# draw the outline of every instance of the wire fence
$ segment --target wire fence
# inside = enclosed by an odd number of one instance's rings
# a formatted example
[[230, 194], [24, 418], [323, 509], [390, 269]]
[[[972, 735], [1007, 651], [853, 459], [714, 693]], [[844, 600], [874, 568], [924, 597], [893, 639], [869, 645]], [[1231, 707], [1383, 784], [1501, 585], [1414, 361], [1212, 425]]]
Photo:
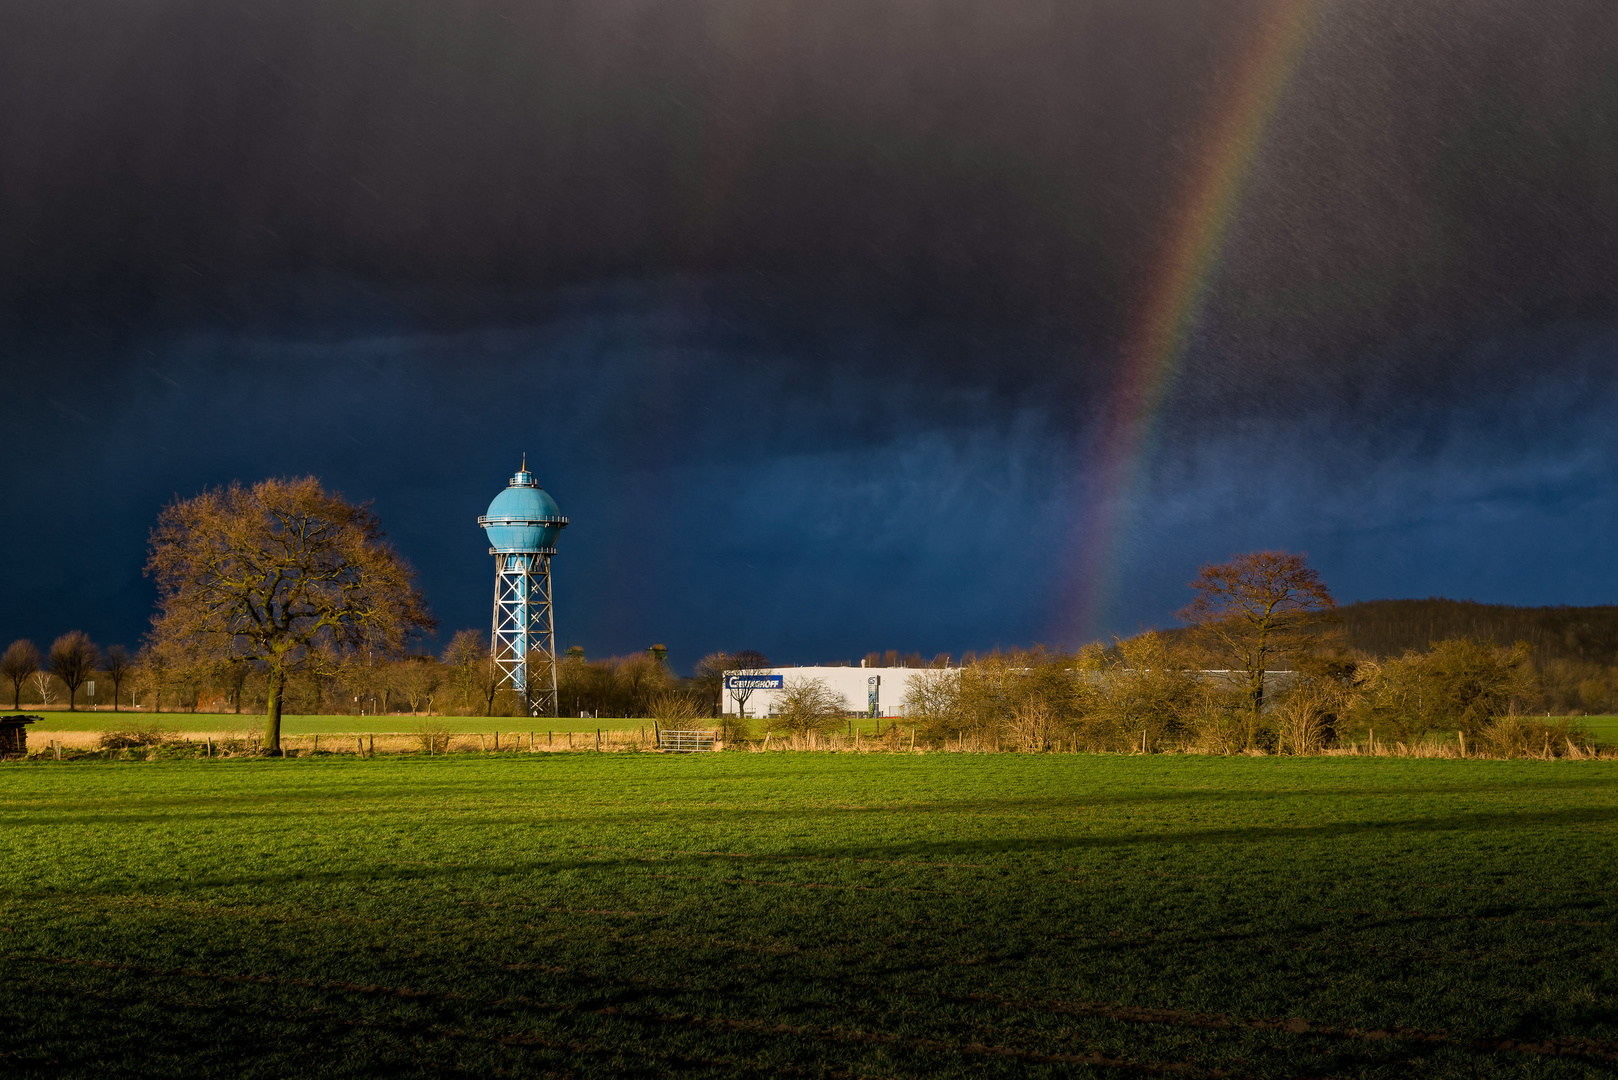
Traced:
[[[414, 731], [282, 735], [281, 754], [288, 757], [342, 755], [365, 757], [376, 755], [502, 755], [645, 752], [680, 753], [725, 751], [764, 752], [947, 753], [1092, 753], [1096, 750], [1075, 740], [1057, 740], [1038, 748], [962, 732], [940, 739], [918, 741], [915, 729], [895, 724], [877, 738], [863, 732], [807, 733], [727, 740], [718, 730], [663, 729], [654, 723], [634, 729], [598, 729], [591, 731], [522, 730], [497, 732], [458, 732], [430, 726]], [[263, 755], [262, 733], [252, 729], [206, 733], [133, 728], [110, 732], [41, 732], [4, 757], [65, 760], [93, 758], [135, 760], [190, 757], [213, 758]], [[1377, 738], [1316, 750], [1306, 756], [1364, 756], [1406, 758], [1467, 758], [1618, 759], [1618, 747], [1545, 740], [1504, 753], [1460, 740], [1399, 742]], [[1212, 753], [1196, 747], [1142, 746], [1131, 754]], [[1248, 756], [1271, 756], [1263, 751], [1245, 751]]]

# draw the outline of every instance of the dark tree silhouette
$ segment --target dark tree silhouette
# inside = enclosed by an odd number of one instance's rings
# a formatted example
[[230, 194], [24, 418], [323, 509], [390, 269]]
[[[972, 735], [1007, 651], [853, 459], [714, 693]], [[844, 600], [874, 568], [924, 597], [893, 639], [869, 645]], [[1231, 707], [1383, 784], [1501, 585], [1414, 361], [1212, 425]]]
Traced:
[[[771, 666], [768, 658], [763, 654], [755, 650], [742, 650], [730, 655], [732, 665], [729, 671], [736, 676], [754, 676], [766, 673]], [[746, 685], [732, 685], [728, 688], [731, 697], [737, 704], [738, 717], [745, 712], [746, 703], [753, 691], [753, 687]]]
[[104, 659], [105, 669], [108, 679], [114, 684], [114, 711], [119, 711], [119, 697], [122, 682], [127, 679], [133, 668], [133, 661], [126, 649], [121, 645], [112, 645], [106, 651]]
[[20, 687], [27, 679], [40, 670], [40, 655], [36, 646], [28, 639], [18, 639], [11, 644], [0, 658], [0, 674], [13, 683], [13, 709], [19, 708], [20, 698]]
[[74, 630], [60, 636], [52, 644], [47, 662], [47, 669], [69, 689], [69, 711], [76, 710], [76, 693], [78, 688], [93, 675], [100, 659], [99, 650], [84, 631]]
[[723, 674], [735, 667], [734, 659], [730, 653], [720, 651], [708, 654], [695, 664], [693, 681], [703, 697], [710, 716], [718, 716], [722, 712], [723, 694]]

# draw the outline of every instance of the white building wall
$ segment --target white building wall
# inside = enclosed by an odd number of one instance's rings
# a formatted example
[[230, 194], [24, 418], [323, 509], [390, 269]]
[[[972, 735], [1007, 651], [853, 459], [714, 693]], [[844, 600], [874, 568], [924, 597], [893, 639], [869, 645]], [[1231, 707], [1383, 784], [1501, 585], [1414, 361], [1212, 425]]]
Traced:
[[[836, 694], [841, 694], [846, 700], [850, 710], [863, 714], [867, 712], [868, 678], [879, 678], [879, 715], [886, 717], [899, 717], [903, 715], [902, 706], [911, 680], [928, 669], [891, 667], [874, 668], [813, 666], [809, 667], [782, 667], [748, 674], [780, 675], [785, 683], [797, 679], [820, 679]], [[767, 717], [778, 712], [781, 690], [754, 689], [746, 702], [746, 712], [749, 717]], [[725, 715], [736, 715], [737, 705], [726, 683], [723, 710]], [[725, 672], [727, 678], [740, 672]]]

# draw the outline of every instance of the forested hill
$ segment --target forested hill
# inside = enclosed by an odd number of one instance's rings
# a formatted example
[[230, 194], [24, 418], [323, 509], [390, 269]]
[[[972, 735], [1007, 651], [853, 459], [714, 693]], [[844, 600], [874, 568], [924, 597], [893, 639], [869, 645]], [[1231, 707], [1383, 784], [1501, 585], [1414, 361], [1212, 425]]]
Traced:
[[1536, 661], [1573, 660], [1610, 664], [1618, 663], [1618, 606], [1515, 607], [1431, 597], [1426, 599], [1373, 600], [1346, 605], [1338, 609], [1349, 646], [1379, 656], [1396, 656], [1410, 649], [1425, 650], [1430, 642], [1464, 636], [1507, 646], [1521, 639], [1534, 647]]

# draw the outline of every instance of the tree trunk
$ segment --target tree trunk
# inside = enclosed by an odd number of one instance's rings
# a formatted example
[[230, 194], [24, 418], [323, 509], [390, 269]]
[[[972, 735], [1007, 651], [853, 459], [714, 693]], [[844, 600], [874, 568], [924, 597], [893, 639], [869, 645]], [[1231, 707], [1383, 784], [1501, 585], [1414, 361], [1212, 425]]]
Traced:
[[266, 726], [263, 749], [267, 753], [274, 755], [280, 753], [280, 735], [283, 695], [286, 679], [285, 670], [278, 667], [272, 667], [269, 676]]
[[69, 711], [76, 711], [76, 687], [70, 685], [68, 688], [70, 696]]
[[1250, 714], [1247, 727], [1247, 749], [1255, 749], [1257, 734], [1261, 727], [1267, 658], [1267, 644], [1268, 626], [1260, 626], [1256, 652], [1256, 660], [1249, 672], [1250, 704]]

